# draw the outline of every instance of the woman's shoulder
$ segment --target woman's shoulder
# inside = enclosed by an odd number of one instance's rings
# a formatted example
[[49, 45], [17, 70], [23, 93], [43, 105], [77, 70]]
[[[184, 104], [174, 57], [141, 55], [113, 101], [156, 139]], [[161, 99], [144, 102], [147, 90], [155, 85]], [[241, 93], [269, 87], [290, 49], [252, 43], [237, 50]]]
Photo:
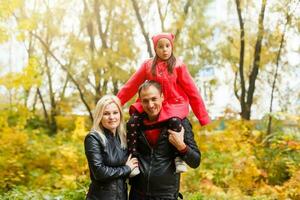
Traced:
[[98, 132], [94, 130], [92, 130], [88, 132], [85, 138], [85, 140], [90, 139], [99, 140], [100, 142], [101, 139]]
[[105, 141], [103, 141], [103, 138], [101, 138], [98, 132], [94, 130], [90, 130], [92, 131], [89, 131], [85, 138], [85, 144], [96, 144], [104, 147], [105, 145]]

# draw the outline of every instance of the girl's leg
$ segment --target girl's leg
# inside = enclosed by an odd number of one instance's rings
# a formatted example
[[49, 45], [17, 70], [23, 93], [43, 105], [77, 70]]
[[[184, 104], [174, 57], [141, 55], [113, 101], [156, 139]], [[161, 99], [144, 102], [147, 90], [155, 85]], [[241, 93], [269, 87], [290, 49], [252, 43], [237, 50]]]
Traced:
[[129, 121], [127, 123], [127, 142], [128, 150], [129, 154], [133, 154], [131, 155], [135, 157], [138, 155], [136, 146], [137, 138], [137, 127], [140, 125], [138, 120], [139, 118], [138, 114], [135, 113], [131, 115]]
[[168, 128], [174, 131], [179, 132], [181, 130], [182, 124], [181, 119], [177, 117], [173, 117], [169, 119], [168, 122]]
[[[168, 128], [172, 130], [177, 132], [181, 131], [182, 125], [181, 119], [177, 117], [173, 117], [168, 120]], [[177, 156], [175, 159], [176, 173], [181, 173], [187, 171], [187, 168], [184, 162], [180, 157], [181, 156]]]
[[[129, 154], [132, 154], [132, 157], [136, 157], [138, 156], [137, 147], [136, 142], [137, 144], [137, 127], [140, 126], [139, 117], [137, 113], [135, 113], [131, 115], [129, 120], [127, 123], [127, 142], [128, 150]], [[134, 168], [129, 176], [132, 177], [140, 173], [138, 168]]]

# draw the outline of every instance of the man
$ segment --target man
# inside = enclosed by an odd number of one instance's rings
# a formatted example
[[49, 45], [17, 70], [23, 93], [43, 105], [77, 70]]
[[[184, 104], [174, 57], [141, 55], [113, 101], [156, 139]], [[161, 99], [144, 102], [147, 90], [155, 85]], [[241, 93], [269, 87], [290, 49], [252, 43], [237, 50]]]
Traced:
[[190, 167], [194, 168], [199, 167], [201, 155], [194, 138], [190, 123], [186, 118], [182, 120], [183, 129], [179, 132], [168, 130], [165, 124], [159, 124], [155, 123], [162, 108], [163, 100], [162, 90], [160, 84], [154, 81], [147, 81], [141, 85], [138, 92], [144, 112], [146, 112], [140, 116], [140, 125], [138, 129], [137, 148], [140, 174], [130, 179], [131, 188], [129, 198], [131, 200], [174, 200], [178, 198], [179, 194], [180, 174], [175, 172], [175, 167], [174, 158], [179, 155]]

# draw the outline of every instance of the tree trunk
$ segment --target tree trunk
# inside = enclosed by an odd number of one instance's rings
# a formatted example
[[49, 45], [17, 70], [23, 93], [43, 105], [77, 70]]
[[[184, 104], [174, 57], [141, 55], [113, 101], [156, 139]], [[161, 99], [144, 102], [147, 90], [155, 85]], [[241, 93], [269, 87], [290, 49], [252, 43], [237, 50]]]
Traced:
[[[106, 23], [105, 25], [102, 24], [101, 19], [101, 12], [99, 8], [99, 0], [95, 0], [94, 9], [94, 13], [96, 17], [96, 20], [98, 28], [99, 36], [102, 42], [102, 46], [101, 50], [105, 50], [110, 48], [108, 44], [107, 37], [107, 32], [111, 22], [111, 16], [112, 10], [111, 8], [108, 12], [108, 18], [106, 19]], [[105, 82], [103, 83], [101, 83], [102, 81], [100, 78], [101, 76], [105, 74], [106, 69], [104, 67], [104, 70], [94, 70], [95, 82], [95, 95], [94, 99], [95, 105], [104, 93], [105, 95], [106, 88], [103, 88], [107, 86], [108, 85], [104, 84], [106, 82], [108, 82], [108, 80], [103, 80]], [[97, 53], [100, 55], [98, 56], [104, 56], [103, 54], [104, 52], [102, 51]], [[92, 65], [95, 65], [94, 61]]]
[[56, 111], [56, 104], [54, 95], [52, 82], [51, 73], [48, 63], [48, 57], [47, 59], [48, 54], [46, 52], [45, 57], [45, 61], [46, 73], [48, 80], [49, 91], [50, 103], [51, 108], [50, 109], [50, 129], [52, 134], [56, 133], [57, 129], [56, 121], [55, 118], [57, 114]]
[[115, 96], [118, 92], [118, 80], [114, 80], [113, 83], [113, 93]]
[[286, 31], [288, 23], [289, 23], [289, 18], [290, 18], [289, 14], [287, 14], [286, 19], [286, 23], [285, 23], [283, 32], [281, 37], [279, 50], [278, 51], [276, 59], [276, 66], [273, 83], [272, 82], [272, 87], [270, 103], [269, 112], [268, 122], [267, 131], [267, 135], [270, 135], [272, 131], [272, 120], [273, 102], [274, 94], [276, 83], [277, 78], [278, 74], [279, 67], [279, 63], [281, 56], [281, 54], [284, 42], [285, 36]]
[[50, 128], [50, 123], [47, 111], [45, 105], [43, 98], [39, 89], [38, 87], [37, 89], [37, 93], [42, 105], [44, 115], [46, 122]]
[[34, 97], [32, 108], [32, 113], [35, 114], [36, 106], [37, 101], [38, 97], [38, 94], [36, 90]]
[[240, 27], [240, 42], [241, 48], [240, 53], [239, 70], [241, 85], [241, 94], [239, 97], [239, 99], [241, 107], [241, 111], [240, 116], [241, 114], [242, 119], [250, 120], [251, 116], [251, 108], [253, 101], [253, 97], [255, 89], [255, 83], [259, 72], [260, 64], [260, 57], [262, 45], [262, 41], [264, 32], [264, 23], [263, 25], [266, 5], [266, 0], [262, 0], [262, 4], [261, 9], [259, 16], [258, 27], [257, 40], [255, 46], [254, 52], [254, 56], [252, 68], [249, 78], [249, 82], [248, 89], [246, 90], [244, 74], [244, 59], [245, 43], [244, 39], [245, 35], [244, 28], [244, 23], [242, 17], [240, 4], [240, 0], [236, 0], [236, 7], [239, 19]]
[[156, 0], [157, 7], [161, 23], [161, 28], [162, 32], [165, 32], [165, 24], [164, 24], [167, 13], [167, 9], [170, 2], [170, 0], [168, 0], [165, 11], [164, 12], [163, 14], [161, 5], [160, 0]]
[[106, 37], [107, 37], [104, 31], [103, 30], [101, 21], [101, 17], [99, 8], [100, 4], [99, 6], [99, 0], [95, 0], [94, 8], [94, 12], [96, 17], [97, 25], [98, 23], [98, 30], [100, 38], [102, 42], [102, 45], [104, 49], [108, 48], [107, 41], [106, 42]]
[[69, 77], [67, 76], [64, 84], [63, 87], [62, 91], [59, 96], [60, 97], [60, 101], [62, 101], [64, 99], [65, 95], [65, 93], [67, 86], [69, 82]]
[[[184, 21], [186, 20], [188, 13], [190, 7], [192, 6], [193, 0], [188, 0], [185, 5], [184, 8], [184, 12], [182, 16], [183, 18], [184, 16]], [[176, 40], [178, 39], [182, 29], [182, 27], [177, 27], [176, 31], [175, 32], [175, 40]]]
[[[30, 35], [29, 38], [28, 48], [27, 49], [25, 44], [25, 46], [27, 53], [27, 57], [28, 61], [30, 60], [33, 50], [33, 42], [32, 35]], [[24, 91], [25, 95], [24, 101], [25, 100], [24, 104], [27, 108], [28, 100], [29, 98], [27, 97], [29, 97], [31, 88], [28, 88], [30, 89]]]
[[149, 35], [146, 31], [144, 26], [144, 22], [143, 21], [138, 7], [137, 2], [136, 0], [131, 0], [133, 5], [133, 7], [135, 11], [137, 19], [141, 29], [143, 35], [146, 42], [147, 46], [148, 53], [150, 57], [153, 57], [152, 51], [151, 44], [150, 40]]
[[[238, 15], [239, 22], [240, 28], [240, 50], [239, 69], [240, 81], [241, 89], [241, 93], [239, 97], [236, 91], [235, 93], [238, 98], [238, 100], [239, 98], [242, 114], [244, 110], [246, 110], [245, 94], [246, 92], [244, 74], [244, 61], [245, 43], [245, 36], [244, 21], [243, 21], [241, 9], [240, 4], [240, 0], [236, 0], [236, 7]], [[237, 79], [237, 76], [236, 77]]]
[[260, 58], [261, 52], [263, 35], [264, 33], [264, 23], [263, 25], [266, 5], [266, 0], [262, 0], [262, 4], [261, 11], [259, 17], [258, 27], [257, 42], [256, 40], [254, 55], [253, 66], [249, 79], [249, 84], [247, 94], [247, 99], [246, 106], [244, 110], [242, 110], [242, 118], [245, 119], [250, 120], [251, 114], [251, 109], [253, 101], [253, 97], [255, 89], [255, 85], [257, 77], [259, 72], [260, 64], [261, 56]]

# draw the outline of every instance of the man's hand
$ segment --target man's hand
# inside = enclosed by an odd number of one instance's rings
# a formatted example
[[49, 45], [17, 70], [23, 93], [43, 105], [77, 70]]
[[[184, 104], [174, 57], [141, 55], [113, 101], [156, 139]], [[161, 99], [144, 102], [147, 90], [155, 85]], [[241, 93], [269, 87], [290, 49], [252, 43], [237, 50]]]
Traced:
[[182, 127], [180, 132], [176, 132], [169, 129], [168, 128], [169, 136], [168, 138], [170, 143], [176, 147], [178, 151], [181, 151], [185, 149], [186, 148], [186, 144], [184, 142], [184, 128]]

